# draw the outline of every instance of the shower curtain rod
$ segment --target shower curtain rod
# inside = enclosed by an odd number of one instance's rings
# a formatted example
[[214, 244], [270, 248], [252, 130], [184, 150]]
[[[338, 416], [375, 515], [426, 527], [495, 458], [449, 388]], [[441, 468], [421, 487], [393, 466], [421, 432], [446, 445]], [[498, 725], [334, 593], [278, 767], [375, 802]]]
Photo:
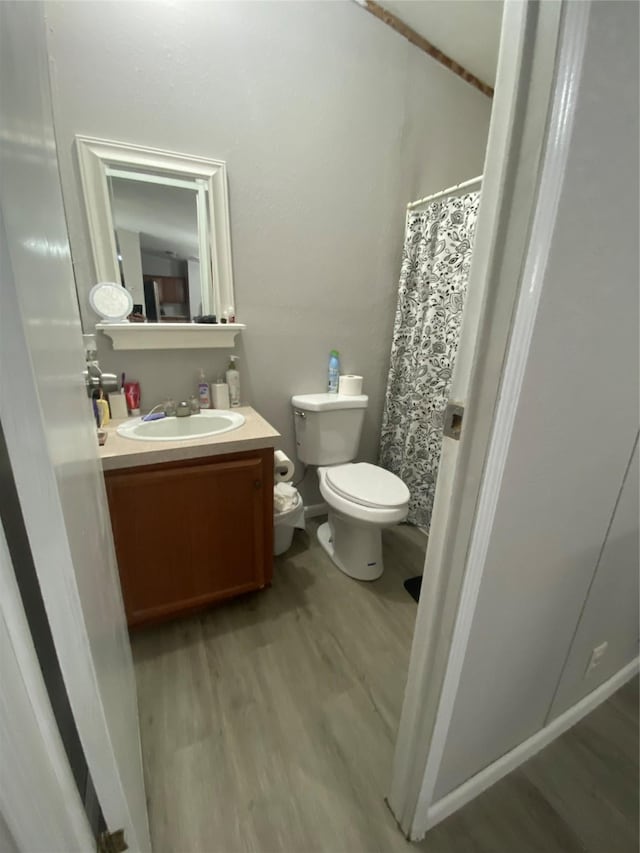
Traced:
[[410, 203], [406, 206], [408, 211], [438, 199], [454, 195], [463, 190], [471, 189], [474, 186], [482, 183], [483, 175], [477, 177], [466, 181], [459, 184]]

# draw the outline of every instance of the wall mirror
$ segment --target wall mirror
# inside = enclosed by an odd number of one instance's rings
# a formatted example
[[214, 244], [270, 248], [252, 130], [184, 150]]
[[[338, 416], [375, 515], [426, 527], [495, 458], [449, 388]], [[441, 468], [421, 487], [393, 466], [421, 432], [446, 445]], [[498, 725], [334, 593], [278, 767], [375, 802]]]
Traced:
[[234, 304], [226, 166], [224, 162], [77, 135], [76, 142], [85, 208], [97, 281], [121, 283], [131, 294], [136, 312], [152, 324], [188, 323], [197, 315], [215, 315], [219, 319], [228, 312], [234, 313]]

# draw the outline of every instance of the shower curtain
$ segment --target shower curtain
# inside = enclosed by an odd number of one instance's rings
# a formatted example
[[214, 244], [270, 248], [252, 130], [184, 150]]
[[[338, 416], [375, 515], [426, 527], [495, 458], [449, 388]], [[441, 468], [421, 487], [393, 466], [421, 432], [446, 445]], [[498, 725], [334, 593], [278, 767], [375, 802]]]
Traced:
[[476, 191], [459, 196], [445, 198], [431, 203], [425, 208], [408, 214], [386, 396], [382, 425], [379, 464], [399, 476], [411, 490], [408, 521], [428, 529], [432, 512], [443, 433], [443, 417], [447, 402], [459, 338], [480, 193]]

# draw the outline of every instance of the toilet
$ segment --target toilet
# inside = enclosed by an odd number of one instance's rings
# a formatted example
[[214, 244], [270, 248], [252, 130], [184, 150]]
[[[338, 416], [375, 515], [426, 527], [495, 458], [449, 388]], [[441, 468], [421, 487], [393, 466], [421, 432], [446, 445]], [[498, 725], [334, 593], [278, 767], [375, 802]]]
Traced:
[[317, 466], [321, 493], [329, 508], [328, 521], [320, 526], [317, 533], [319, 542], [337, 567], [352, 578], [370, 581], [379, 578], [383, 572], [381, 529], [400, 523], [406, 519], [410, 494], [408, 488], [396, 475], [370, 463], [355, 463], [368, 399], [366, 395], [350, 396], [335, 394], [319, 393], [292, 396], [298, 459], [305, 464]]

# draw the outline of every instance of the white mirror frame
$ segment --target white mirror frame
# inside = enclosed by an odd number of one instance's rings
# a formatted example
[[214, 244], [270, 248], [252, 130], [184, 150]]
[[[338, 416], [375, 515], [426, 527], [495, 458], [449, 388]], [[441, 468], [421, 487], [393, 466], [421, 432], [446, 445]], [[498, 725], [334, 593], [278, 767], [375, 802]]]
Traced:
[[106, 167], [122, 167], [164, 174], [170, 178], [198, 179], [205, 182], [208, 190], [209, 219], [210, 227], [209, 240], [211, 275], [202, 295], [203, 313], [215, 313], [219, 318], [226, 307], [235, 306], [233, 280], [226, 162], [129, 144], [78, 135], [76, 141], [82, 187], [97, 281], [120, 281], [120, 276]]

